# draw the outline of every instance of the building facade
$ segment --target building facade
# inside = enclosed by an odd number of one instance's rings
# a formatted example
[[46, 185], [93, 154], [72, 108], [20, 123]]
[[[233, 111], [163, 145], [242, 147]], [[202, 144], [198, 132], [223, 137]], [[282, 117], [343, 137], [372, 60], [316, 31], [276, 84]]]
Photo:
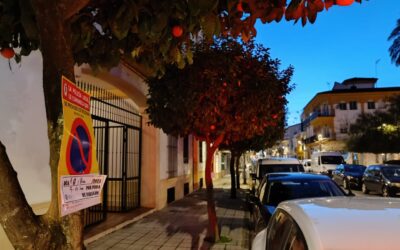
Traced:
[[[94, 122], [97, 152], [100, 168], [108, 174], [107, 195], [103, 211], [124, 212], [141, 207], [151, 208], [156, 210], [165, 207], [168, 203], [179, 199], [205, 185], [204, 178], [206, 155], [205, 143], [197, 141], [194, 137], [177, 138], [166, 134], [161, 130], [149, 125], [149, 118], [145, 111], [146, 107], [147, 86], [145, 82], [146, 73], [128, 63], [124, 62], [108, 72], [95, 73], [87, 66], [75, 67], [76, 82], [82, 84], [96, 99], [95, 107], [91, 112]], [[51, 181], [49, 164], [49, 150], [42, 84], [42, 59], [39, 52], [35, 52], [25, 58], [21, 66], [11, 64], [12, 70], [5, 60], [0, 60], [0, 70], [2, 77], [0, 88], [0, 123], [0, 139], [6, 147], [10, 159], [18, 174], [18, 178], [28, 202], [37, 214], [46, 213], [51, 197]], [[214, 161], [214, 176], [218, 177], [226, 169], [229, 153], [220, 151]], [[0, 228], [0, 249], [13, 249], [1, 227]], [[100, 216], [94, 221], [85, 221], [89, 224], [101, 222], [104, 218]]]
[[[362, 113], [371, 113], [380, 110], [386, 110], [388, 102], [388, 97], [400, 94], [400, 87], [380, 88], [375, 87], [378, 78], [353, 78], [345, 80], [341, 83], [335, 83], [331, 91], [317, 93], [308, 103], [304, 108], [301, 117], [302, 142], [304, 151], [304, 158], [309, 158], [313, 152], [324, 151], [338, 151], [343, 153], [348, 156], [346, 160], [351, 163], [356, 162], [367, 165], [375, 163], [382, 163], [388, 156], [379, 156], [372, 154], [360, 154], [352, 153], [346, 154], [346, 142], [350, 125], [355, 122], [358, 116]], [[389, 158], [395, 158], [398, 157], [394, 155]]]

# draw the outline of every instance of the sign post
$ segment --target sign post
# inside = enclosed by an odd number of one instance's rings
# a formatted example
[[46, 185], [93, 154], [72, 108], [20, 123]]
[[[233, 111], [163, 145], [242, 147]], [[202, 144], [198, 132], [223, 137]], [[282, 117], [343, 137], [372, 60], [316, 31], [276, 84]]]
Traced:
[[97, 162], [95, 146], [94, 144], [95, 140], [90, 112], [90, 95], [78, 88], [70, 81], [66, 78], [62, 76], [62, 96], [64, 125], [64, 129], [60, 153], [60, 157], [58, 169], [58, 184], [60, 199], [60, 214], [63, 216], [100, 203], [101, 201], [101, 191], [104, 185], [106, 177], [105, 175], [99, 175], [99, 167]]

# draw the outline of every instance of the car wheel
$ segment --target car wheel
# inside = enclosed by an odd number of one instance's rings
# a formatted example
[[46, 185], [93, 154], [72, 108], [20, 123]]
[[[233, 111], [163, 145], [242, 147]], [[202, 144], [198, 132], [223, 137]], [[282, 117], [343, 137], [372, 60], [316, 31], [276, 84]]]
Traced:
[[344, 177], [343, 182], [343, 188], [346, 189], [348, 188], [348, 184], [346, 179]]
[[382, 196], [385, 197], [391, 197], [392, 196], [387, 186], [383, 186], [382, 191]]
[[369, 192], [369, 191], [366, 186], [365, 183], [362, 183], [362, 191], [364, 194], [368, 194]]

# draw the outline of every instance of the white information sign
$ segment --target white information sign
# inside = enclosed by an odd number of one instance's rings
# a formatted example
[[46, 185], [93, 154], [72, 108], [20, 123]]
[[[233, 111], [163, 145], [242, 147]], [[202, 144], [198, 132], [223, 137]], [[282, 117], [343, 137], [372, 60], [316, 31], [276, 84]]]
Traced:
[[60, 180], [61, 200], [61, 216], [63, 216], [80, 210], [101, 203], [101, 191], [106, 179], [106, 175], [68, 175], [66, 176], [61, 176]]

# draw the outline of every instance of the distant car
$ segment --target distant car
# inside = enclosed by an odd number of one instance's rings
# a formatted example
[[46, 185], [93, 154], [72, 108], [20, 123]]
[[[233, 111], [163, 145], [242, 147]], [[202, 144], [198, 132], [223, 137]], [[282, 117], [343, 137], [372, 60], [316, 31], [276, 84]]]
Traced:
[[267, 157], [269, 158], [259, 159], [255, 169], [255, 172], [251, 174], [253, 179], [253, 183], [252, 188], [256, 190], [258, 181], [258, 185], [265, 175], [265, 174], [279, 172], [304, 172], [304, 168], [300, 161], [296, 158], [274, 157]]
[[388, 250], [398, 250], [400, 245], [400, 237], [396, 237], [400, 232], [400, 200], [375, 197], [331, 197], [327, 198], [321, 198], [294, 200], [280, 203], [270, 220], [266, 229], [262, 230], [254, 239], [252, 245], [252, 250], [309, 250], [332, 249], [371, 250], [383, 249]]
[[385, 197], [390, 196], [394, 196], [400, 192], [400, 166], [392, 165], [388, 165], [372, 165], [368, 166], [364, 173], [363, 177], [363, 181], [362, 188], [363, 193], [367, 194], [371, 191], [381, 193]]
[[250, 200], [252, 205], [251, 209], [252, 213], [252, 220], [256, 233], [266, 226], [269, 220], [279, 203], [283, 201], [302, 198], [324, 197], [341, 196], [345, 196], [346, 194], [340, 187], [327, 176], [307, 173], [272, 173], [266, 175], [262, 181], [254, 196], [250, 196]]
[[385, 161], [384, 164], [399, 165], [400, 165], [400, 160], [387, 160], [389, 161]]
[[342, 185], [346, 190], [349, 186], [350, 187], [361, 189], [362, 183], [362, 179], [365, 169], [366, 171], [366, 166], [362, 165], [350, 164], [341, 164], [336, 167], [336, 168], [332, 173], [332, 178], [337, 184]]

